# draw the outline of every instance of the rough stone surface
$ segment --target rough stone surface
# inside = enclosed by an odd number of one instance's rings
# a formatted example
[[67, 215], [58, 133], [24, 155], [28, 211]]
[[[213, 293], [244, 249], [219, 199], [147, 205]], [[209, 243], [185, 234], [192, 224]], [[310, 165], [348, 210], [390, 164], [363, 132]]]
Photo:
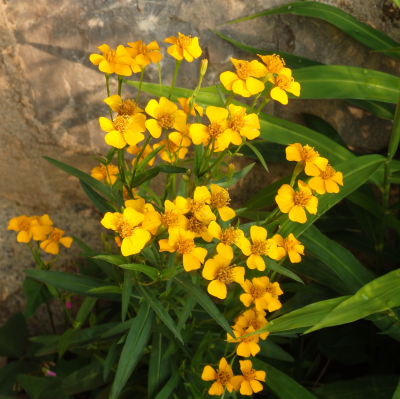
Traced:
[[[2, 96], [0, 106], [1, 129], [0, 152], [2, 163], [2, 178], [0, 192], [0, 248], [2, 255], [0, 262], [0, 325], [13, 313], [24, 309], [24, 300], [21, 285], [24, 278], [23, 269], [35, 267], [28, 248], [16, 242], [14, 232], [7, 231], [8, 220], [14, 216], [49, 213], [56, 225], [71, 235], [76, 235], [94, 247], [99, 249], [99, 214], [90, 204], [75, 179], [54, 168], [42, 159], [42, 155], [50, 156], [89, 172], [97, 164], [88, 157], [105, 154], [108, 149], [98, 125], [98, 117], [106, 115], [104, 77], [88, 60], [89, 53], [96, 52], [95, 47], [105, 42], [113, 46], [142, 38], [146, 43], [156, 39], [165, 51], [163, 39], [178, 32], [199, 36], [204, 56], [211, 60], [204, 85], [218, 84], [219, 73], [232, 68], [229, 57], [250, 59], [248, 55], [214, 35], [208, 28], [216, 28], [238, 41], [261, 49], [286, 51], [325, 63], [359, 66], [398, 75], [399, 62], [378, 53], [373, 53], [329, 23], [318, 19], [287, 15], [266, 17], [231, 25], [221, 26], [224, 22], [289, 3], [289, 0], [190, 0], [148, 1], [140, 0], [0, 0], [0, 84]], [[343, 101], [294, 100], [286, 106], [271, 102], [266, 109], [269, 113], [304, 125], [301, 113], [306, 112], [320, 116], [332, 124], [352, 148], [365, 153], [382, 151], [387, 145], [391, 124]], [[328, 0], [323, 2], [337, 7], [400, 41], [399, 12], [390, 0], [375, 0], [366, 4], [365, 0]], [[283, 176], [286, 169], [281, 165], [270, 165], [271, 174], [267, 175], [259, 164], [255, 172], [231, 192], [237, 207], [266, 184]], [[177, 86], [194, 88], [197, 78], [198, 62], [182, 64]], [[61, 249], [60, 266], [76, 261], [79, 248], [74, 244], [70, 250]], [[163, 79], [167, 84], [172, 80], [174, 61], [166, 55], [162, 61]], [[46, 315], [40, 310], [31, 325], [35, 332], [48, 325]], [[146, 70], [145, 80], [157, 82], [157, 69], [153, 66]], [[111, 88], [115, 93], [116, 85], [112, 80]]]

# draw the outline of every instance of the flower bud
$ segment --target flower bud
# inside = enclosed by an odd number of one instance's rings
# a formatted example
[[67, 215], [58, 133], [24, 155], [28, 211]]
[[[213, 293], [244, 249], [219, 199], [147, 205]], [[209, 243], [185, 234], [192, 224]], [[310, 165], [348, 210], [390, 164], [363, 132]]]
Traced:
[[227, 174], [229, 180], [232, 176], [235, 170], [234, 164], [232, 163], [228, 165], [228, 167]]
[[188, 175], [183, 175], [182, 178], [185, 182], [189, 182], [190, 181], [190, 177], [186, 176]]
[[186, 173], [186, 176], [190, 178], [192, 173], [190, 169], [188, 169]]
[[203, 59], [201, 62], [200, 69], [200, 76], [204, 76], [206, 72], [208, 65], [208, 61], [207, 59]]

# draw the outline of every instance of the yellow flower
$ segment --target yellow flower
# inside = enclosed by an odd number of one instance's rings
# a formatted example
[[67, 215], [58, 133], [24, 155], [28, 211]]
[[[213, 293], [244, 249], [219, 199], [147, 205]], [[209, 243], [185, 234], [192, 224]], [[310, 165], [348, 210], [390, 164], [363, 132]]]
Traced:
[[24, 215], [17, 217], [11, 219], [8, 226], [8, 230], [18, 231], [17, 240], [18, 242], [29, 243], [32, 237], [36, 241], [41, 241], [46, 239], [47, 234], [49, 234], [53, 229], [52, 225], [53, 223], [47, 214], [46, 214], [41, 217], [34, 216], [28, 217]]
[[332, 193], [339, 193], [339, 188], [338, 184], [343, 186], [343, 176], [341, 172], [338, 172], [334, 169], [328, 164], [326, 167], [325, 171], [319, 170], [319, 174], [313, 176], [317, 176], [309, 180], [308, 185], [319, 194], [324, 194], [325, 192]]
[[169, 140], [171, 140], [176, 144], [184, 147], [188, 147], [191, 145], [190, 134], [190, 128], [191, 124], [187, 124], [185, 130], [181, 132], [173, 132], [169, 134]]
[[183, 210], [184, 214], [189, 212], [195, 215], [198, 220], [203, 220], [206, 218], [211, 221], [212, 220], [216, 220], [216, 218], [207, 204], [210, 202], [211, 196], [210, 192], [206, 186], [197, 186], [193, 196], [195, 198], [184, 198], [180, 196], [176, 197], [176, 202], [177, 206]]
[[226, 285], [235, 282], [243, 285], [244, 281], [245, 267], [233, 267], [237, 265], [230, 265], [232, 258], [228, 259], [219, 254], [206, 261], [202, 274], [204, 279], [212, 280], [207, 289], [210, 294], [220, 299], [225, 299], [227, 295], [227, 289]]
[[105, 179], [107, 183], [109, 183], [114, 184], [114, 183], [117, 179], [116, 175], [119, 173], [118, 167], [111, 164], [110, 164], [106, 166], [104, 165], [99, 166], [101, 167], [96, 167], [91, 170], [91, 177], [95, 178], [95, 179], [100, 181], [104, 179]]
[[178, 38], [171, 36], [165, 39], [164, 42], [174, 44], [167, 49], [169, 54], [179, 61], [185, 58], [188, 62], [192, 62], [194, 58], [198, 58], [202, 53], [197, 37], [186, 36], [178, 32]]
[[195, 237], [202, 237], [205, 241], [210, 242], [212, 241], [213, 237], [209, 234], [208, 229], [208, 224], [215, 219], [215, 215], [210, 212], [209, 214], [205, 214], [201, 219], [199, 219], [194, 215], [192, 215], [189, 219], [188, 223], [187, 230], [192, 232], [195, 233]]
[[[189, 113], [189, 105], [191, 98], [190, 96], [188, 99], [184, 98], [177, 98], [178, 101], [183, 111], [187, 114]], [[203, 109], [200, 105], [199, 107], [198, 104], [194, 103], [192, 109], [190, 110], [190, 114], [194, 116], [196, 116], [196, 114], [195, 110], [197, 110], [201, 117], [202, 115], [203, 117]]]
[[238, 142], [242, 142], [242, 137], [246, 137], [247, 139], [252, 140], [260, 135], [260, 126], [258, 117], [255, 113], [248, 115], [246, 113], [246, 108], [229, 104], [230, 115], [230, 119], [228, 121], [228, 128], [227, 133], [231, 134], [231, 137], [235, 138], [231, 140], [236, 144]]
[[237, 355], [245, 357], [254, 356], [261, 350], [258, 344], [259, 340], [259, 335], [253, 335], [248, 337], [242, 338], [236, 338], [255, 332], [254, 328], [251, 326], [245, 330], [239, 325], [232, 326], [235, 337], [234, 339], [230, 334], [227, 334], [227, 342], [232, 343], [240, 343], [236, 348]]
[[205, 381], [211, 381], [216, 380], [209, 389], [208, 394], [211, 395], [222, 395], [224, 391], [224, 385], [230, 393], [233, 389], [237, 389], [231, 383], [233, 376], [232, 368], [227, 362], [223, 356], [219, 363], [219, 368], [217, 372], [210, 366], [206, 365], [203, 371], [201, 378]]
[[118, 233], [120, 238], [122, 239], [121, 252], [123, 256], [127, 256], [139, 253], [151, 238], [151, 234], [140, 226], [144, 219], [144, 215], [131, 207], [127, 207], [122, 214], [117, 212], [113, 213], [107, 212], [101, 222], [101, 223], [105, 228], [113, 230]]
[[[235, 137], [227, 131], [228, 127], [228, 123], [227, 119], [229, 111], [224, 108], [212, 106], [206, 107], [206, 114], [211, 123], [207, 126], [196, 123], [191, 125], [190, 130], [190, 136], [194, 144], [198, 145], [202, 143], [206, 146], [210, 140], [215, 140], [218, 152], [226, 149]], [[234, 144], [241, 144], [241, 137], [238, 142], [237, 138]]]
[[282, 70], [284, 68], [285, 62], [284, 60], [280, 58], [280, 55], [273, 54], [273, 55], [264, 55], [257, 54], [262, 60], [266, 66], [267, 68], [267, 73], [274, 74], [279, 74]]
[[132, 56], [139, 65], [145, 65], [145, 66], [150, 64], [150, 62], [157, 63], [162, 59], [162, 54], [158, 51], [161, 51], [156, 41], [152, 42], [146, 46], [140, 39], [139, 41], [126, 43], [130, 46], [126, 48], [127, 52]]
[[227, 221], [235, 217], [235, 212], [232, 208], [228, 207], [231, 200], [227, 189], [225, 189], [215, 184], [211, 184], [210, 188], [212, 193], [209, 204], [210, 203], [212, 207], [217, 209], [222, 220]]
[[[127, 152], [129, 153], [137, 156], [141, 151], [143, 147], [142, 146], [132, 145], [127, 148]], [[143, 153], [140, 158], [139, 161], [141, 161], [155, 149], [154, 147], [152, 150], [151, 145], [147, 145], [144, 150]], [[155, 158], [153, 157], [147, 164], [147, 165], [152, 166], [154, 162]], [[136, 162], [136, 158], [135, 157], [132, 161], [132, 166]]]
[[232, 378], [231, 383], [234, 386], [240, 386], [240, 393], [243, 395], [251, 395], [255, 393], [259, 392], [263, 390], [263, 386], [259, 381], [265, 382], [266, 375], [265, 371], [257, 371], [252, 368], [252, 362], [249, 360], [240, 361], [240, 368], [243, 376], [236, 376]]
[[278, 309], [282, 306], [278, 298], [278, 296], [283, 294], [278, 282], [271, 283], [268, 277], [265, 276], [257, 278], [253, 278], [251, 283], [247, 278], [242, 286], [245, 291], [245, 293], [240, 296], [240, 299], [245, 306], [248, 307], [254, 302], [254, 303], [258, 312], [264, 309], [272, 312]]
[[[255, 332], [269, 323], [265, 318], [262, 313], [252, 309], [249, 309], [235, 319], [235, 325], [239, 326], [243, 329], [247, 329], [252, 326]], [[269, 332], [259, 334], [259, 337], [263, 340], [265, 340], [269, 334]]]
[[122, 116], [117, 116], [113, 122], [104, 117], [99, 117], [100, 126], [103, 131], [108, 132], [105, 138], [106, 143], [119, 149], [125, 148], [126, 144], [135, 145], [144, 139], [144, 135], [142, 134], [146, 129], [145, 122], [146, 118], [144, 114], [138, 113], [129, 118], [126, 118]]
[[[123, 198], [125, 201], [131, 199], [130, 194], [129, 195], [128, 191], [124, 185], [123, 190]], [[135, 195], [135, 193], [137, 190], [137, 188], [132, 188], [132, 192], [134, 196], [134, 198], [140, 198], [139, 196]]]
[[185, 271], [189, 271], [199, 269], [205, 258], [207, 254], [207, 250], [203, 248], [197, 247], [194, 242], [195, 234], [192, 232], [186, 231], [181, 228], [176, 229], [172, 229], [169, 235], [169, 239], [163, 239], [159, 241], [160, 248], [159, 252], [167, 251], [172, 252], [176, 251], [183, 256], [183, 264]]
[[320, 170], [325, 171], [328, 163], [327, 159], [320, 156], [318, 152], [308, 145], [303, 146], [299, 143], [289, 145], [286, 149], [286, 159], [289, 161], [303, 162], [305, 167], [305, 173], [310, 176], [320, 176]]
[[299, 191], [295, 192], [291, 185], [285, 184], [278, 190], [278, 194], [275, 198], [279, 208], [282, 213], [289, 213], [289, 219], [296, 222], [304, 223], [308, 220], [304, 208], [306, 208], [309, 213], [314, 215], [317, 213], [318, 199], [312, 195], [312, 190], [307, 184], [300, 180], [298, 182]]
[[129, 117], [142, 112], [144, 111], [138, 107], [135, 101], [131, 99], [128, 99], [123, 101], [119, 95], [112, 95], [104, 100], [105, 103], [111, 107], [112, 111], [117, 112], [119, 116]]
[[123, 45], [119, 45], [116, 50], [111, 49], [108, 45], [104, 44], [96, 48], [98, 48], [102, 53], [102, 55], [96, 54], [91, 54], [89, 58], [91, 62], [95, 65], [99, 65], [99, 70], [105, 73], [111, 74], [115, 72], [117, 75], [128, 76], [132, 75], [132, 71], [136, 73], [141, 71], [140, 66], [132, 59], [130, 55], [127, 51]]
[[275, 79], [272, 75], [269, 79], [274, 85], [270, 93], [271, 98], [285, 105], [288, 104], [288, 97], [286, 92], [291, 93], [296, 96], [300, 96], [300, 84], [297, 82], [295, 82], [291, 75], [292, 71], [288, 68], [283, 68]]
[[[168, 146], [168, 142], [165, 140], [161, 140], [153, 145], [154, 150], [160, 146], [164, 145], [164, 147], [159, 153], [161, 159], [168, 163], [175, 162], [179, 159], [184, 159], [189, 149], [182, 145], [180, 146], [173, 141], [169, 134], [169, 149]], [[176, 141], [176, 137], [172, 137], [175, 139]]]
[[250, 62], [242, 60], [238, 60], [230, 58], [236, 69], [236, 74], [230, 71], [223, 72], [220, 76], [220, 80], [226, 89], [244, 97], [249, 97], [263, 91], [265, 87], [264, 83], [257, 79], [255, 79], [266, 75], [268, 69], [262, 64], [255, 60]]
[[260, 271], [265, 271], [265, 262], [262, 256], [267, 256], [272, 259], [276, 259], [277, 255], [277, 246], [275, 242], [271, 239], [267, 239], [267, 231], [265, 228], [257, 226], [251, 226], [250, 230], [250, 234], [253, 244], [245, 237], [241, 238], [238, 244], [244, 255], [249, 257], [246, 262], [247, 266], [251, 269], [257, 269]]
[[244, 236], [243, 231], [237, 228], [230, 226], [222, 231], [221, 227], [214, 221], [211, 221], [208, 227], [208, 231], [210, 235], [220, 241], [217, 246], [216, 249], [218, 253], [226, 258], [233, 259], [233, 254], [232, 245], [237, 245]]
[[154, 138], [159, 138], [161, 134], [163, 128], [168, 129], [175, 129], [179, 131], [183, 131], [186, 126], [186, 114], [182, 111], [178, 109], [177, 105], [173, 103], [166, 98], [165, 97], [161, 97], [158, 104], [154, 99], [150, 100], [145, 109], [146, 112], [155, 119], [150, 119], [146, 120], [146, 126], [150, 133]]
[[146, 212], [144, 220], [142, 225], [144, 229], [148, 230], [154, 234], [156, 233], [160, 225], [163, 225], [170, 233], [172, 228], [182, 228], [186, 231], [188, 224], [188, 219], [183, 215], [183, 211], [169, 200], [164, 201], [165, 212], [161, 213], [154, 211]]
[[272, 239], [277, 243], [278, 247], [278, 255], [276, 259], [279, 260], [283, 258], [287, 252], [291, 263], [298, 263], [302, 260], [300, 254], [304, 256], [304, 247], [301, 242], [296, 239], [291, 232], [284, 240], [281, 235], [277, 234]]
[[147, 202], [146, 204], [144, 199], [138, 196], [135, 196], [135, 199], [129, 199], [125, 201], [125, 207], [128, 208], [132, 208], [138, 212], [144, 214], [148, 212], [156, 211], [155, 210], [152, 204], [148, 203]]
[[46, 252], [51, 254], [56, 255], [59, 253], [59, 243], [60, 243], [67, 248], [70, 248], [71, 245], [73, 240], [69, 237], [62, 237], [65, 232], [57, 228], [54, 228], [54, 229], [49, 236], [48, 239], [41, 242], [40, 247], [42, 249]]

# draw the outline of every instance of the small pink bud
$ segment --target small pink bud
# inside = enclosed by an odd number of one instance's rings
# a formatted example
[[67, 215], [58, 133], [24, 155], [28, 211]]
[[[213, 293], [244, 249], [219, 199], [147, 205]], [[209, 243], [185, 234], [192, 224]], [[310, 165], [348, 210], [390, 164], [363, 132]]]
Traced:
[[56, 377], [58, 375], [56, 373], [50, 370], [48, 370], [47, 373], [47, 375], [52, 377]]
[[67, 309], [71, 309], [72, 306], [70, 301], [66, 301], [65, 304], [65, 305]]

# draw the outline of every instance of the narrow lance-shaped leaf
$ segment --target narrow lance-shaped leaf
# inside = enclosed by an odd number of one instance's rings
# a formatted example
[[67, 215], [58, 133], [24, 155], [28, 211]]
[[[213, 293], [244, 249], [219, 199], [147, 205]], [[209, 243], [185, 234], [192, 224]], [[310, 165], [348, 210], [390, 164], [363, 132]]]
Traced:
[[104, 214], [108, 212], [115, 212], [115, 210], [110, 204], [106, 202], [106, 200], [90, 187], [90, 186], [80, 179], [79, 180], [82, 188], [88, 197], [99, 211]]
[[116, 374], [112, 388], [111, 395], [111, 399], [117, 399], [120, 393], [128, 380], [141, 357], [144, 349], [148, 342], [155, 319], [155, 314], [148, 302], [144, 302], [141, 307], [132, 325], [125, 342], [121, 355]]
[[180, 377], [179, 371], [176, 371], [167, 383], [156, 396], [155, 399], [168, 399], [175, 389], [178, 384]]
[[396, 307], [400, 305], [400, 268], [374, 280], [363, 287], [353, 296], [343, 302], [313, 327], [306, 332], [314, 331], [326, 327], [344, 324], [358, 320], [374, 313], [381, 312]]
[[122, 299], [121, 314], [122, 322], [124, 322], [126, 318], [127, 311], [129, 306], [132, 289], [132, 279], [131, 272], [126, 270], [124, 273], [124, 279], [122, 291]]
[[117, 361], [118, 357], [118, 344], [117, 340], [114, 340], [107, 354], [104, 365], [103, 372], [103, 380], [106, 381], [111, 371], [111, 370]]

